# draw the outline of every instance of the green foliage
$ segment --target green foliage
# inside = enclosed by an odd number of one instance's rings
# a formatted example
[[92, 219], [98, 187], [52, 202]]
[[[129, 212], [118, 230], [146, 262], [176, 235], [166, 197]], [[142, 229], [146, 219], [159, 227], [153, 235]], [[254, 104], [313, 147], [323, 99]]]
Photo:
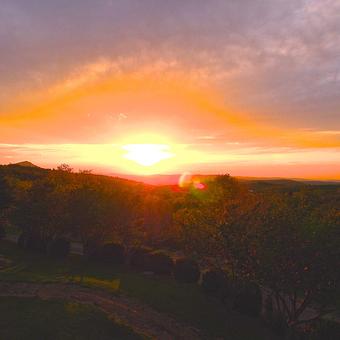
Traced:
[[[293, 183], [263, 183], [254, 187], [253, 183], [240, 182], [227, 175], [205, 180], [205, 190], [197, 190], [194, 186], [173, 191], [168, 187], [158, 188], [123, 180], [84, 173], [75, 173], [67, 166], [51, 171], [34, 168], [0, 167], [0, 178], [6, 178], [6, 184], [10, 190], [11, 198], [5, 209], [13, 224], [24, 232], [19, 242], [27, 248], [46, 251], [46, 245], [56, 239], [63, 238], [83, 242], [85, 253], [91, 255], [107, 242], [122, 244], [126, 255], [132, 266], [144, 271], [168, 272], [171, 264], [163, 255], [155, 257], [155, 269], [151, 269], [153, 255], [140, 249], [147, 246], [179, 252], [189, 258], [194, 258], [206, 268], [217, 268], [228, 271], [232, 279], [256, 282], [270, 291], [274, 299], [273, 309], [282, 315], [287, 326], [292, 329], [300, 324], [302, 312], [313, 305], [320, 316], [334, 306], [340, 275], [336, 261], [340, 256], [340, 242], [339, 238], [340, 218], [339, 212], [340, 196], [337, 187], [315, 187]], [[197, 282], [199, 274], [198, 265], [184, 265], [179, 262], [174, 267], [176, 279], [181, 282]], [[219, 291], [219, 277], [213, 274], [203, 280], [203, 286], [210, 292]]]
[[12, 196], [7, 182], [5, 178], [0, 174], [0, 240], [4, 238], [6, 233], [5, 231], [6, 215], [6, 211], [10, 205], [11, 203]]
[[85, 339], [89, 340], [94, 339], [142, 339], [142, 337], [136, 334], [131, 330], [108, 319], [104, 313], [90, 306], [75, 303], [60, 301], [45, 301], [35, 298], [0, 297], [0, 339], [30, 339], [34, 340], [39, 339]]
[[26, 234], [32, 234], [32, 241], [39, 240], [47, 244], [50, 240], [69, 232], [68, 215], [67, 209], [68, 205], [68, 192], [70, 188], [67, 184], [62, 182], [53, 172], [51, 175], [44, 178], [33, 183], [32, 186], [22, 191], [20, 196], [17, 199], [15, 207], [12, 214], [12, 222], [22, 230]]
[[5, 166], [4, 165], [0, 165], [0, 177], [4, 177], [14, 179], [21, 181], [33, 181], [41, 179], [48, 174], [48, 170], [46, 169], [41, 168], [37, 167], [29, 167], [12, 164]]
[[338, 322], [331, 320], [320, 320], [313, 324], [304, 327], [298, 330], [298, 334], [299, 340], [338, 340], [340, 333], [340, 326]]
[[222, 176], [209, 184], [207, 192], [196, 205], [189, 208], [183, 208], [176, 213], [176, 221], [179, 226], [184, 247], [187, 252], [200, 258], [202, 262], [222, 268], [227, 267], [229, 272], [237, 279], [256, 282], [269, 289], [275, 297], [275, 309], [284, 319], [287, 327], [293, 328], [301, 322], [301, 315], [305, 309], [313, 305], [319, 317], [333, 308], [340, 274], [337, 268], [337, 260], [340, 256], [340, 240], [339, 236], [340, 218], [338, 207], [340, 202], [339, 190], [316, 189], [302, 185], [291, 190], [266, 190], [262, 192], [247, 191], [238, 182]]
[[[12, 261], [12, 267], [0, 271], [0, 280], [9, 281], [65, 282], [82, 283], [87, 286], [99, 289], [106, 289], [111, 293], [117, 289], [124, 294], [149, 305], [159, 311], [172, 316], [176, 319], [203, 330], [210, 338], [222, 338], [228, 340], [251, 340], [276, 339], [263, 325], [258, 319], [250, 319], [227, 309], [217, 299], [212, 299], [202, 292], [199, 286], [195, 284], [179, 284], [169, 277], [161, 277], [149, 276], [130, 270], [126, 267], [98, 262], [88, 261], [84, 258], [72, 255], [64, 259], [54, 260], [40, 253], [28, 252], [19, 248], [15, 244], [5, 241], [0, 241], [0, 253]], [[26, 309], [16, 307], [11, 309], [14, 320], [22, 315], [26, 317], [31, 315], [36, 324], [41, 325], [40, 318], [31, 313], [31, 306]], [[96, 330], [96, 326], [92, 322], [89, 326]], [[52, 326], [55, 315], [51, 312]], [[72, 324], [69, 329], [75, 329], [76, 325]], [[14, 321], [13, 326], [18, 326], [18, 322]], [[67, 320], [69, 315], [63, 314]], [[5, 337], [6, 340], [12, 337]], [[28, 322], [28, 327], [32, 324]]]
[[12, 195], [11, 194], [10, 189], [6, 180], [5, 177], [4, 177], [0, 175], [0, 212], [4, 209], [9, 207], [9, 206], [11, 202]]

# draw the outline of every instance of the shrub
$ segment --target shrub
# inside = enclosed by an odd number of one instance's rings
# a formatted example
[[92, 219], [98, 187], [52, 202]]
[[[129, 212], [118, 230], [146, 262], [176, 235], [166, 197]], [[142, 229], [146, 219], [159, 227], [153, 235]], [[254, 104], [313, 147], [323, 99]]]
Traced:
[[177, 281], [183, 283], [196, 283], [199, 279], [200, 275], [200, 271], [198, 266], [197, 263], [191, 260], [187, 259], [178, 259], [175, 264], [174, 269], [174, 276]]
[[281, 337], [285, 337], [287, 335], [288, 331], [288, 327], [286, 319], [283, 313], [276, 311], [274, 311], [270, 320], [269, 327], [273, 332], [275, 334]]
[[31, 234], [23, 232], [20, 236], [18, 240], [18, 244], [21, 248], [33, 251], [42, 252], [46, 253], [47, 247], [47, 241], [42, 239], [39, 235]]
[[25, 248], [26, 248], [27, 239], [27, 235], [25, 233], [21, 233], [17, 241], [17, 243], [19, 247], [24, 249]]
[[100, 260], [106, 262], [118, 264], [123, 264], [125, 259], [124, 252], [124, 248], [121, 244], [113, 243], [108, 243], [106, 244], [105, 244], [101, 247], [95, 252], [94, 257], [95, 259]]
[[272, 318], [273, 320], [274, 311], [273, 300], [271, 296], [269, 294], [265, 299], [263, 307], [264, 311], [264, 318], [267, 322], [267, 323], [271, 324]]
[[273, 299], [269, 294], [265, 299], [263, 308], [264, 312], [263, 316], [265, 321], [270, 329], [277, 335], [281, 337], [285, 336], [287, 332], [287, 323], [284, 314], [279, 312], [279, 311], [274, 309]]
[[262, 295], [261, 290], [257, 284], [248, 282], [247, 283], [243, 283], [238, 287], [233, 306], [234, 310], [246, 315], [254, 317], [258, 317], [261, 313], [262, 307]]
[[335, 340], [339, 339], [340, 329], [340, 324], [336, 320], [326, 319], [321, 319], [313, 323], [303, 325], [297, 330], [298, 340]]
[[162, 252], [154, 252], [149, 255], [149, 258], [150, 270], [157, 274], [162, 275], [170, 275], [172, 272], [174, 265], [172, 258], [166, 254]]
[[132, 254], [130, 260], [130, 265], [136, 269], [141, 270], [150, 270], [151, 268], [150, 264], [151, 250], [148, 248], [142, 247], [138, 247], [140, 248], [135, 248], [132, 252]]
[[226, 273], [220, 270], [210, 270], [203, 274], [202, 281], [202, 287], [206, 293], [207, 293], [224, 300], [225, 299], [232, 294], [232, 287], [231, 282]]
[[63, 238], [58, 238], [49, 243], [47, 250], [48, 255], [55, 258], [62, 258], [67, 257], [70, 251], [70, 243], [67, 239]]
[[6, 236], [5, 229], [1, 224], [1, 219], [0, 222], [0, 240], [1, 240]]
[[86, 241], [83, 246], [83, 252], [87, 257], [91, 258], [95, 257], [95, 255], [101, 247], [102, 245], [97, 241], [89, 239], [89, 240]]

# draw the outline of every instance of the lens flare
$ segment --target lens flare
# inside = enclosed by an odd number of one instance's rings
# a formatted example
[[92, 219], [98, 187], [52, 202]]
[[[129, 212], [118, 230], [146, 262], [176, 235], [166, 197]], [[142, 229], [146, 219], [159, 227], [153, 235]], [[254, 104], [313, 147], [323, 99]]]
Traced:
[[189, 186], [192, 182], [192, 174], [189, 172], [184, 172], [180, 177], [178, 183], [179, 187], [183, 188]]
[[204, 190], [206, 188], [205, 184], [198, 181], [194, 181], [193, 185], [194, 187], [195, 188], [199, 190]]

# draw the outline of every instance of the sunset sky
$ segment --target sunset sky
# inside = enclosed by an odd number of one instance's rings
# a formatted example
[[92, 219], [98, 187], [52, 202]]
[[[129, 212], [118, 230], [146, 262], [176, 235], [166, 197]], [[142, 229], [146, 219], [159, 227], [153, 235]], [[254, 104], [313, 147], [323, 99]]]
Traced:
[[65, 162], [77, 169], [90, 169], [107, 174], [204, 173], [229, 173], [236, 176], [256, 176], [340, 179], [340, 0], [94, 0], [0, 0], [0, 163], [5, 164], [28, 160], [40, 166], [53, 167]]

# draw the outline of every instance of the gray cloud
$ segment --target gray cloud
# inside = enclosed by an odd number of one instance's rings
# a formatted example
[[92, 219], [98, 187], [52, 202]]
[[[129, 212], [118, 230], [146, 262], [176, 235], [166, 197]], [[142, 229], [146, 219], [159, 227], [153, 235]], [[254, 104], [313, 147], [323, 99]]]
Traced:
[[4, 106], [14, 93], [19, 95], [32, 88], [43, 88], [66, 77], [81, 65], [105, 58], [113, 62], [130, 58], [135, 61], [127, 67], [138, 67], [138, 63], [146, 60], [155, 61], [159, 60], [174, 62], [176, 66], [195, 72], [199, 70], [222, 90], [227, 105], [232, 105], [243, 110], [252, 111], [264, 119], [287, 121], [302, 127], [311, 128], [318, 126], [329, 129], [340, 128], [340, 0], [235, 0], [231, 1], [213, 0], [208, 1], [202, 0], [173, 1], [147, 0], [2, 0], [0, 8], [0, 102]]

